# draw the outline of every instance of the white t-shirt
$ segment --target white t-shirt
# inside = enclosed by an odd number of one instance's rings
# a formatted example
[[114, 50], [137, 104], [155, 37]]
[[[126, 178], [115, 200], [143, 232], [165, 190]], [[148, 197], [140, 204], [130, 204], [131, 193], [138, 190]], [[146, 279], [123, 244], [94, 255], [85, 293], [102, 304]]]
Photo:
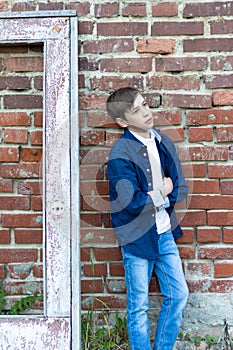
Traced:
[[[153, 130], [151, 132], [151, 137], [149, 138], [145, 138], [140, 136], [134, 132], [130, 131], [133, 135], [147, 147], [148, 154], [154, 155], [152, 157], [149, 156], [152, 174], [152, 178], [157, 179], [159, 183], [161, 178], [161, 182], [162, 180], [161, 166], [160, 159], [157, 147], [155, 142]], [[158, 234], [161, 234], [165, 232], [171, 228], [170, 219], [170, 217], [164, 207], [160, 211], [156, 211], [155, 214], [155, 220]], [[152, 158], [158, 164], [153, 164], [152, 165], [153, 161]], [[159, 164], [160, 174], [156, 173], [158, 172], [158, 166]], [[148, 193], [151, 195], [153, 201], [154, 201], [152, 193]], [[157, 190], [154, 187], [153, 190]]]

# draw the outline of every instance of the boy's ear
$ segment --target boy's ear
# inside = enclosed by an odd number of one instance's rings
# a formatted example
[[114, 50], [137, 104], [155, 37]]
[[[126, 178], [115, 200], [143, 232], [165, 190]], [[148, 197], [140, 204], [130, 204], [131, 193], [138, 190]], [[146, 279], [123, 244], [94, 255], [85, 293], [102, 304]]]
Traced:
[[123, 119], [121, 118], [116, 118], [116, 123], [122, 127], [124, 128], [128, 126], [127, 122]]

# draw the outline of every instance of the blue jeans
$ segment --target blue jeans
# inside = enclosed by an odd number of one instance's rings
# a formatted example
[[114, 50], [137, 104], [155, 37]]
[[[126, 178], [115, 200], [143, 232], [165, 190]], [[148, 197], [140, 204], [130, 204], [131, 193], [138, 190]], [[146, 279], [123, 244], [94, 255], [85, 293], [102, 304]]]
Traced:
[[137, 257], [125, 252], [122, 246], [123, 263], [125, 271], [125, 278], [126, 282], [128, 303], [127, 308], [127, 325], [129, 336], [131, 350], [151, 350], [150, 341], [150, 327], [148, 319], [149, 299], [149, 294], [148, 290], [153, 270], [155, 273], [159, 282], [161, 292], [164, 297], [157, 325], [153, 350], [172, 350], [174, 345], [181, 325], [183, 312], [188, 298], [188, 289], [183, 272], [179, 253], [171, 231], [168, 231], [159, 236], [158, 248], [159, 252], [158, 257], [153, 260], [150, 260]]

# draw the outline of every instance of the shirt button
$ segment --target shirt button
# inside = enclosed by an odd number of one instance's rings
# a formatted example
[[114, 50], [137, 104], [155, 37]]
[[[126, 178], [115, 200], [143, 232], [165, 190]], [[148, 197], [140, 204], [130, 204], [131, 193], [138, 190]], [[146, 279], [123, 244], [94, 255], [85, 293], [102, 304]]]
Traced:
[[150, 169], [149, 168], [146, 169], [148, 173], [149, 171], [150, 173]]
[[147, 153], [144, 153], [143, 156], [146, 157], [147, 155]]
[[155, 214], [152, 214], [152, 217], [155, 217]]
[[148, 184], [148, 186], [151, 186], [152, 185], [150, 181]]

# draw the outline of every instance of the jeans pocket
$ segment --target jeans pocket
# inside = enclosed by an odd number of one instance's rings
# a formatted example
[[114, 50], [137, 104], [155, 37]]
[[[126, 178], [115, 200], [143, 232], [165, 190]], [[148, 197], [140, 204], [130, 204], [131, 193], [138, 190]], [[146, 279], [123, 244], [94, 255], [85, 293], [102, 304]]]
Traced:
[[173, 254], [174, 254], [178, 255], [179, 253], [177, 246], [174, 239], [173, 235], [171, 231], [168, 231], [164, 233], [160, 235], [159, 234], [158, 246], [158, 250], [160, 255]]

